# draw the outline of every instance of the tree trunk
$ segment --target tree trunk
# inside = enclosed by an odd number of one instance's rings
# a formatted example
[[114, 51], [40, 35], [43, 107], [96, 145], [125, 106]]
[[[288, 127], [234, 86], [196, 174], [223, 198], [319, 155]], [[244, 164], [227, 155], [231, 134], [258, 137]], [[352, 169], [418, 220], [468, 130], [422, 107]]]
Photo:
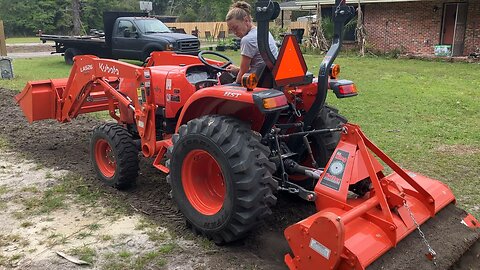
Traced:
[[323, 50], [326, 51], [329, 49], [329, 45], [327, 40], [326, 39], [324, 34], [323, 23], [322, 13], [320, 4], [318, 4], [317, 7], [317, 27], [318, 25], [317, 32], [318, 47]]
[[366, 38], [366, 32], [365, 27], [363, 21], [363, 13], [361, 9], [360, 0], [358, 2], [357, 13], [357, 17], [356, 34], [357, 43], [360, 49], [360, 52], [359, 50], [361, 56], [365, 56]]
[[321, 10], [321, 6], [319, 3], [317, 6], [316, 15], [316, 19], [310, 23], [309, 24], [309, 41], [307, 46], [311, 47], [312, 48], [320, 49], [321, 51], [325, 51], [329, 49], [328, 43], [324, 35], [322, 21]]
[[72, 0], [72, 9], [73, 27], [73, 35], [80, 35], [81, 31], [80, 9], [80, 0]]

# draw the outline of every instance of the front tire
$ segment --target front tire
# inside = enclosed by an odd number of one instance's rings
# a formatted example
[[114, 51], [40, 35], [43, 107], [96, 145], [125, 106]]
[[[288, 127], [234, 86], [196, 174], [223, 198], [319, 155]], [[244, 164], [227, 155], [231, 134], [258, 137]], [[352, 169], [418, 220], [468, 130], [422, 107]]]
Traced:
[[275, 170], [274, 164], [268, 160], [270, 149], [260, 143], [260, 138], [244, 123], [234, 118], [223, 116], [204, 116], [193, 120], [180, 127], [178, 133], [172, 137], [173, 145], [168, 150], [170, 160], [166, 162], [170, 169], [167, 180], [171, 185], [173, 198], [187, 221], [194, 231], [205, 236], [218, 244], [228, 243], [242, 238], [262, 221], [262, 219], [271, 213], [270, 207], [276, 203], [276, 198], [272, 192], [277, 189], [277, 182], [272, 178], [272, 174]]
[[91, 160], [94, 169], [99, 179], [105, 184], [120, 189], [124, 189], [134, 185], [139, 169], [138, 150], [130, 133], [124, 128], [118, 124], [108, 123], [96, 127], [93, 131], [90, 144], [90, 150]]

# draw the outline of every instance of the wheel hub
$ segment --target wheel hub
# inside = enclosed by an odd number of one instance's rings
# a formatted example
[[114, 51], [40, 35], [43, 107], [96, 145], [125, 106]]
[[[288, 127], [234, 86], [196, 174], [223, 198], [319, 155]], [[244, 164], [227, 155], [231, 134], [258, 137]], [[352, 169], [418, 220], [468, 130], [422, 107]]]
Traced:
[[226, 189], [224, 177], [218, 162], [207, 151], [198, 149], [190, 152], [185, 157], [182, 168], [182, 183], [186, 196], [193, 207], [199, 212], [205, 215], [213, 215], [219, 212], [223, 206], [223, 204], [225, 199]]
[[100, 139], [96, 142], [95, 147], [95, 157], [98, 167], [100, 171], [105, 177], [110, 178], [114, 176], [116, 167], [116, 162], [114, 153], [108, 142], [104, 139]]

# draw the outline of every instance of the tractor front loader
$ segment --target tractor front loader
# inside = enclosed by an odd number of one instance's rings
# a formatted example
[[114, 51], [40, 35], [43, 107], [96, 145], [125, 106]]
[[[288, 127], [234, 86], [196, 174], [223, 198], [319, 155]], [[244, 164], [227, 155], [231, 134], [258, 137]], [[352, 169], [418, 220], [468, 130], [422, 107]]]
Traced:
[[[165, 173], [172, 190], [171, 195], [192, 230], [219, 244], [229, 243], [243, 238], [268, 216], [280, 195], [290, 193], [316, 205], [317, 213], [285, 228], [285, 237], [292, 251], [283, 257], [289, 269], [406, 269], [449, 268], [480, 236], [479, 223], [475, 218], [454, 206], [455, 198], [450, 189], [441, 182], [400, 167], [368, 139], [358, 125], [350, 123], [336, 109], [325, 104], [327, 92], [331, 90], [339, 99], [357, 96], [357, 90], [353, 82], [339, 79], [339, 66], [333, 63], [341, 48], [344, 25], [355, 16], [355, 10], [342, 0], [336, 0], [333, 20], [335, 32], [332, 45], [321, 64], [317, 79], [308, 71], [294, 35], [286, 35], [277, 60], [268, 48], [268, 24], [281, 12], [278, 3], [270, 1], [258, 1], [255, 6], [259, 50], [265, 62], [264, 68], [253, 74], [245, 74], [241, 86], [230, 85], [233, 76], [225, 70], [232, 60], [215, 52], [201, 52], [197, 57], [166, 52], [153, 52], [143, 67], [87, 55], [76, 56], [69, 78], [30, 82], [16, 98], [29, 122], [45, 119], [55, 119], [60, 122], [69, 122], [80, 114], [106, 110], [118, 122], [104, 124], [94, 129], [91, 139], [91, 161], [100, 181], [117, 188], [127, 188], [134, 184], [139, 170], [138, 155], [154, 158], [153, 166]], [[439, 228], [451, 232], [448, 236], [432, 237]], [[224, 58], [225, 62], [205, 58], [209, 53]], [[393, 172], [387, 175], [383, 166], [388, 166]], [[428, 258], [418, 257], [425, 252]]]

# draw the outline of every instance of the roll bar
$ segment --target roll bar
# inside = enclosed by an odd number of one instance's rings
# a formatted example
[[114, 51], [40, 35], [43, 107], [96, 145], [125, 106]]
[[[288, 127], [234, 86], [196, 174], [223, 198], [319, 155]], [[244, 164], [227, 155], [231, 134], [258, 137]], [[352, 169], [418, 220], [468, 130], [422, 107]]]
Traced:
[[[304, 125], [307, 130], [311, 129], [312, 124], [319, 111], [323, 108], [325, 101], [328, 88], [328, 81], [331, 67], [340, 50], [343, 41], [344, 25], [355, 16], [355, 8], [346, 5], [346, 0], [335, 0], [335, 10], [333, 15], [334, 31], [333, 41], [331, 46], [324, 58], [320, 66], [318, 77], [318, 91], [312, 107], [306, 114], [304, 120]], [[280, 14], [280, 7], [278, 3], [273, 1], [259, 0], [255, 6], [255, 17], [257, 21], [257, 41], [260, 53], [267, 66], [272, 70], [276, 62], [275, 58], [270, 50], [268, 41], [269, 33], [269, 21], [274, 20]]]
[[330, 71], [332, 65], [337, 56], [340, 51], [343, 41], [344, 25], [355, 16], [355, 8], [346, 5], [346, 0], [335, 0], [335, 10], [333, 15], [334, 29], [334, 34], [332, 44], [324, 58], [320, 66], [318, 77], [318, 92], [310, 110], [306, 114], [304, 120], [304, 124], [307, 130], [309, 130], [318, 113], [324, 106], [328, 88], [328, 83]]
[[278, 17], [280, 11], [280, 7], [278, 2], [268, 1], [258, 1], [255, 6], [255, 16], [257, 23], [257, 42], [259, 49], [261, 55], [267, 67], [272, 71], [277, 59], [273, 55], [270, 49], [269, 44], [269, 21], [273, 20]]

